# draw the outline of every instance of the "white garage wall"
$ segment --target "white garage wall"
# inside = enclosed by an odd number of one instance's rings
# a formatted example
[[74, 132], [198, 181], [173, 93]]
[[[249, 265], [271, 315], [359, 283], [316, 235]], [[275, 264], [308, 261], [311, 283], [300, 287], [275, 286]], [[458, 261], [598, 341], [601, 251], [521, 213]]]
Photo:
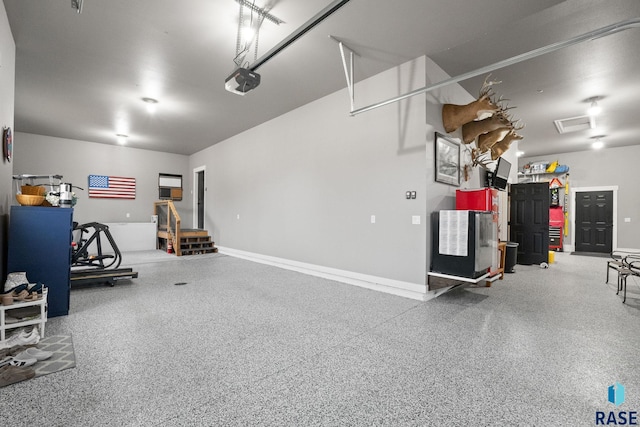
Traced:
[[[191, 167], [206, 165], [207, 197], [207, 227], [212, 229], [217, 245], [244, 251], [415, 283], [424, 284], [425, 266], [425, 152], [426, 138], [424, 130], [425, 105], [424, 96], [415, 97], [403, 103], [356, 117], [348, 116], [348, 95], [342, 91], [316, 101], [193, 155]], [[391, 69], [375, 82], [365, 82], [356, 89], [358, 94], [380, 93], [379, 87], [384, 87], [394, 95], [400, 90], [407, 90], [424, 85], [424, 58], [405, 65], [401, 73]], [[405, 200], [406, 190], [417, 191], [417, 200]], [[412, 215], [421, 217], [421, 225], [412, 225]], [[376, 215], [376, 224], [371, 224], [371, 215]]]
[[[94, 222], [106, 223], [127, 222], [150, 222], [153, 211], [153, 203], [158, 200], [158, 173], [182, 174], [185, 187], [185, 196], [181, 202], [175, 203], [182, 218], [191, 218], [187, 156], [136, 149], [123, 146], [117, 146], [24, 133], [16, 133], [15, 138], [15, 147], [14, 174], [30, 174], [37, 175], [58, 174], [64, 177], [63, 181], [84, 188], [84, 190], [74, 189], [80, 199], [74, 210], [74, 220], [81, 223]], [[88, 176], [92, 174], [132, 177], [136, 178], [136, 200], [120, 200], [88, 198]]]
[[[10, 127], [13, 131], [14, 127], [15, 70], [15, 45], [5, 10], [4, 3], [0, 3], [0, 130], [5, 127]], [[6, 264], [5, 264], [7, 244], [9, 208], [12, 203], [13, 196], [11, 188], [12, 163], [0, 159], [0, 280], [4, 281]]]
[[[467, 103], [473, 98], [456, 85], [427, 95], [420, 95], [353, 117], [348, 114], [349, 103], [346, 89], [332, 94], [213, 146], [191, 156], [191, 169], [206, 165], [206, 227], [212, 230], [216, 244], [225, 248], [420, 285], [424, 290], [430, 258], [428, 220], [431, 210], [454, 208], [456, 187], [434, 183], [434, 131], [441, 131], [441, 102]], [[390, 98], [448, 77], [429, 59], [423, 57], [356, 84], [356, 107]], [[416, 200], [405, 200], [405, 191], [417, 191]], [[464, 186], [478, 187], [477, 170], [474, 179]], [[411, 224], [413, 216], [419, 217], [420, 225]], [[373, 214], [377, 222], [370, 223]]]

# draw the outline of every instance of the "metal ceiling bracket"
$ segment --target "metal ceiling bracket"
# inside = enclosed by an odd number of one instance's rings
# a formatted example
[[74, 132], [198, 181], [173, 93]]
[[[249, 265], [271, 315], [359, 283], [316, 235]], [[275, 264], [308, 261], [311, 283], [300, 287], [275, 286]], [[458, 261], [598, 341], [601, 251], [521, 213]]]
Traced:
[[351, 110], [350, 115], [352, 116], [378, 108], [413, 96], [431, 91], [451, 84], [456, 83], [506, 67], [515, 64], [571, 46], [611, 35], [632, 28], [636, 28], [640, 27], [640, 17], [623, 21], [594, 30], [564, 41], [548, 45], [495, 63], [445, 80], [407, 93], [396, 97], [392, 98], [355, 110]]
[[236, 0], [241, 6], [246, 7], [255, 12], [260, 16], [267, 20], [276, 24], [277, 26], [285, 22], [277, 17], [271, 14], [265, 9], [255, 6], [254, 2], [246, 0]]
[[[344, 45], [344, 43], [335, 37], [330, 35], [330, 38], [338, 43], [342, 60], [343, 67], [344, 71], [350, 98], [350, 111], [352, 112], [354, 109], [354, 55], [360, 56], [350, 48]], [[345, 53], [346, 48], [349, 52], [349, 67], [347, 64]]]

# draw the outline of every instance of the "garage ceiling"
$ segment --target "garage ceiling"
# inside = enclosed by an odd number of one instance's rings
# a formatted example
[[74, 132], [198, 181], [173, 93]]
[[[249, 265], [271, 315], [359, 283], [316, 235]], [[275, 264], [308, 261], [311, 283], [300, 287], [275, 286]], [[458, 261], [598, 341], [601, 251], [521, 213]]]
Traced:
[[[352, 0], [260, 68], [261, 85], [243, 97], [225, 91], [223, 82], [235, 68], [239, 3], [235, 0], [136, 0], [82, 0], [82, 14], [71, 8], [71, 0], [26, 1], [4, 0], [16, 47], [15, 131], [116, 145], [116, 133], [128, 134], [126, 146], [189, 155], [326, 95], [347, 87], [337, 44], [328, 35], [338, 38], [357, 51], [356, 82], [419, 56], [427, 55], [453, 77], [543, 46], [560, 42], [617, 22], [640, 17], [640, 3], [636, 0], [447, 0]], [[607, 147], [639, 144], [636, 106], [640, 89], [640, 55], [635, 54], [640, 42], [640, 28], [634, 28], [494, 71], [493, 76], [503, 82], [495, 90], [509, 99], [515, 115], [526, 123], [520, 149], [530, 156], [589, 150], [593, 136], [602, 135]], [[259, 32], [258, 58], [327, 6], [330, 0], [258, 0], [250, 2], [285, 21], [280, 26], [265, 20]], [[585, 115], [588, 97], [600, 96], [603, 113], [596, 118], [597, 128], [559, 134], [553, 121]], [[460, 83], [476, 95], [484, 75]], [[157, 111], [152, 115], [145, 110], [144, 96], [158, 99]], [[343, 111], [349, 113], [348, 96]], [[245, 58], [252, 63], [253, 51]]]

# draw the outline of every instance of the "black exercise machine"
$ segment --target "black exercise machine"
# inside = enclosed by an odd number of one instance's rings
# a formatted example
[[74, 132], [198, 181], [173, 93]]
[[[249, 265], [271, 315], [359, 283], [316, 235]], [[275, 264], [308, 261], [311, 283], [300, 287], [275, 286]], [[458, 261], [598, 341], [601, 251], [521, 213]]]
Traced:
[[[71, 285], [106, 282], [111, 286], [115, 285], [116, 280], [138, 278], [138, 273], [129, 268], [118, 268], [122, 260], [122, 255], [107, 225], [95, 222], [80, 224], [74, 221], [74, 235], [71, 268]], [[103, 240], [101, 236], [105, 238], [111, 249], [108, 254], [103, 252]], [[90, 246], [95, 244], [95, 255], [89, 253]]]

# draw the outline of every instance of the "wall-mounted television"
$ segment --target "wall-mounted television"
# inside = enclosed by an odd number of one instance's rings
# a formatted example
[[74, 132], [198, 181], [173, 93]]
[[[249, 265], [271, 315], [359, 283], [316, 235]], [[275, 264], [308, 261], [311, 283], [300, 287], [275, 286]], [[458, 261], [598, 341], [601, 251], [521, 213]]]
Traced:
[[511, 163], [507, 161], [502, 157], [499, 157], [497, 163], [492, 179], [492, 187], [502, 190], [506, 188], [510, 172], [511, 167]]

